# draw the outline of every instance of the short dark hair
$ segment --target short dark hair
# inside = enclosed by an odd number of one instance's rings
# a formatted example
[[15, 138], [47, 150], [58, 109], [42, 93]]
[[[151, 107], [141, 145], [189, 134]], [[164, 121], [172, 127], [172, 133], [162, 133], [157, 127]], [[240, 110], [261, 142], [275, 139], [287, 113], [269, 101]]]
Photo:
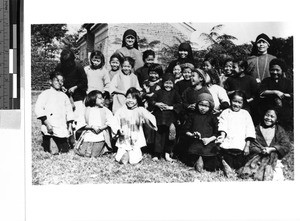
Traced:
[[145, 60], [148, 56], [153, 55], [151, 56], [155, 57], [155, 52], [154, 51], [149, 49], [149, 50], [144, 51], [143, 54], [143, 58], [142, 56], [144, 63], [145, 61]]
[[90, 61], [92, 68], [96, 68], [92, 66], [94, 65], [93, 64], [92, 61], [91, 61], [94, 56], [99, 56], [101, 61], [101, 63], [99, 67], [100, 68], [102, 68], [105, 64], [105, 60], [104, 56], [102, 52], [98, 50], [94, 50], [91, 54], [90, 57]]
[[232, 62], [235, 63], [239, 65], [239, 67], [243, 68], [245, 72], [248, 68], [248, 62], [245, 60], [237, 59]]
[[163, 69], [161, 65], [159, 64], [153, 64], [151, 65], [150, 66], [148, 71], [148, 75], [151, 71], [157, 72], [160, 77], [163, 76]]
[[85, 102], [85, 106], [88, 107], [94, 107], [96, 104], [97, 95], [100, 94], [101, 94], [102, 98], [103, 97], [103, 93], [101, 91], [97, 90], [92, 90], [94, 91], [89, 92], [86, 97]]
[[237, 96], [242, 97], [243, 101], [243, 105], [244, 107], [247, 102], [246, 95], [243, 91], [239, 90], [237, 90], [235, 91], [229, 96], [231, 102], [232, 100], [235, 96]]
[[135, 62], [136, 61], [132, 58], [128, 56], [126, 57], [124, 57], [122, 63], [121, 62], [122, 67], [124, 63], [126, 61], [130, 62], [129, 63], [132, 67], [133, 68], [134, 68]]
[[49, 79], [52, 80], [58, 76], [62, 76], [64, 78], [63, 74], [61, 72], [57, 71], [54, 71], [49, 74]]
[[283, 72], [286, 72], [287, 70], [287, 66], [284, 60], [282, 59], [276, 58], [272, 60], [271, 60], [269, 64], [269, 68], [270, 70], [272, 66], [276, 65], [280, 66]]
[[113, 54], [112, 54], [110, 58], [110, 62], [111, 62], [113, 58], [117, 58], [121, 64], [123, 60], [123, 58], [119, 53], [115, 53]]
[[125, 95], [126, 98], [129, 94], [133, 95], [131, 96], [137, 100], [137, 102], [138, 106], [142, 106], [142, 100], [141, 96], [140, 91], [135, 88], [136, 87], [132, 87], [128, 89]]

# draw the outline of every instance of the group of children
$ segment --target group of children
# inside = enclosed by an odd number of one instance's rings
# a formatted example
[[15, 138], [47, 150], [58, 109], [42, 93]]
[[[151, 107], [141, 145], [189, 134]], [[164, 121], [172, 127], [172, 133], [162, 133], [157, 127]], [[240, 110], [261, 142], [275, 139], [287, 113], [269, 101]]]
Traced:
[[[270, 79], [263, 79], [261, 83], [247, 73], [248, 67], [247, 61], [229, 59], [225, 62], [223, 71], [220, 75], [214, 70], [209, 60], [205, 61], [202, 69], [196, 67], [189, 44], [183, 42], [179, 47], [177, 60], [171, 62], [165, 72], [161, 64], [154, 63], [155, 57], [154, 51], [150, 50], [143, 52], [142, 59], [145, 64], [135, 70], [136, 59], [119, 53], [113, 54], [110, 58], [111, 71], [107, 71], [104, 66], [105, 62], [103, 54], [99, 51], [92, 52], [90, 58], [90, 65], [84, 68], [87, 76], [87, 95], [83, 101], [85, 108], [81, 114], [85, 124], [78, 124], [72, 108], [72, 95], [67, 96], [64, 92], [64, 75], [57, 70], [50, 75], [51, 88], [41, 93], [36, 103], [35, 110], [38, 117], [42, 122], [43, 144], [44, 150], [54, 153], [67, 152], [74, 144], [74, 152], [82, 156], [91, 157], [98, 157], [107, 152], [114, 152], [116, 161], [126, 164], [136, 164], [142, 160], [142, 148], [147, 146], [152, 155], [153, 162], [163, 158], [171, 163], [175, 157], [200, 172], [204, 169], [210, 171], [221, 169], [228, 175], [232, 169], [242, 170], [248, 160], [258, 153], [263, 154], [278, 153], [279, 159], [283, 157], [289, 150], [288, 138], [284, 131], [277, 123], [284, 102], [280, 102], [292, 96], [290, 85], [283, 79], [284, 63], [279, 59], [273, 59], [268, 67], [271, 75]], [[137, 38], [135, 31], [131, 30], [124, 33], [124, 47], [129, 47], [125, 51], [131, 50]], [[264, 109], [257, 109], [258, 98], [267, 99], [272, 105], [264, 106]], [[259, 146], [260, 151], [252, 151], [254, 142], [266, 141]], [[284, 80], [285, 91], [280, 91], [277, 85]], [[76, 143], [71, 143], [69, 137], [75, 137]], [[280, 139], [277, 135], [278, 127], [280, 132]], [[270, 100], [275, 99], [275, 106]], [[255, 139], [260, 135], [260, 140]]]

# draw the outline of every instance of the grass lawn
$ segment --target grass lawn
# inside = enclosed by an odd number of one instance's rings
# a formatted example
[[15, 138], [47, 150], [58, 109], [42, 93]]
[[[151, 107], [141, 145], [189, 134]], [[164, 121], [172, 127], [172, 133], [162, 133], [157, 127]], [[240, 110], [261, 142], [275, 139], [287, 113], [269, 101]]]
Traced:
[[[116, 162], [112, 154], [108, 154], [98, 158], [85, 158], [75, 155], [72, 149], [69, 153], [52, 156], [51, 154], [44, 152], [41, 146], [42, 137], [40, 131], [40, 123], [37, 119], [32, 108], [32, 183], [36, 185], [55, 184], [80, 184], [87, 183], [91, 184], [110, 183], [175, 183], [192, 182], [231, 181], [251, 181], [251, 179], [243, 180], [235, 177], [231, 178], [226, 178], [222, 171], [198, 173], [191, 168], [178, 161], [171, 163], [164, 160], [153, 162], [149, 154], [144, 154], [144, 159], [138, 165], [122, 165]], [[284, 167], [284, 175], [287, 180], [294, 180], [294, 150], [293, 148], [283, 161]], [[32, 107], [33, 109], [39, 92], [32, 92]], [[293, 142], [293, 132], [288, 133]]]

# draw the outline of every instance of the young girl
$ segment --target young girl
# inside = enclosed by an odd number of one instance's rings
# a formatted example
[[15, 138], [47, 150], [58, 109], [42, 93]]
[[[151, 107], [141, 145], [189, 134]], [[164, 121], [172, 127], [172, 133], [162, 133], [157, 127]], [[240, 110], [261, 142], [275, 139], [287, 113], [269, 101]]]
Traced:
[[80, 142], [76, 145], [75, 152], [81, 156], [92, 157], [98, 157], [111, 150], [112, 149], [111, 142], [111, 138], [110, 134], [108, 130], [113, 116], [111, 112], [108, 108], [104, 107], [104, 101], [103, 92], [96, 90], [92, 90], [87, 96], [85, 101], [86, 109], [85, 115], [86, 125], [83, 129], [84, 131], [81, 136], [82, 145]]
[[123, 35], [122, 48], [117, 50], [116, 53], [120, 54], [123, 57], [131, 57], [135, 62], [134, 70], [136, 70], [144, 65], [143, 64], [142, 54], [139, 50], [138, 45], [137, 39], [138, 41], [137, 34], [134, 30], [130, 29], [129, 29], [125, 31]]
[[222, 112], [219, 117], [219, 123], [218, 128], [220, 135], [217, 139], [216, 143], [220, 143], [220, 152], [223, 159], [222, 162], [224, 165], [225, 173], [228, 175], [232, 173], [231, 168], [238, 169], [245, 165], [246, 156], [249, 154], [249, 148], [251, 140], [255, 139], [255, 131], [251, 116], [248, 111], [242, 109], [244, 103], [246, 99], [245, 94], [241, 91], [235, 91], [231, 97], [231, 106], [227, 109]]
[[223, 87], [224, 87], [224, 83], [230, 75], [231, 76], [232, 76], [233, 66], [233, 59], [231, 58], [229, 58], [225, 60], [224, 65], [223, 71], [220, 76], [220, 86]]
[[117, 110], [124, 105], [126, 100], [125, 96], [126, 92], [130, 87], [134, 87], [141, 91], [137, 77], [134, 73], [133, 75], [133, 69], [135, 64], [134, 60], [130, 57], [125, 57], [123, 60], [121, 65], [122, 71], [115, 75], [112, 80], [110, 86], [110, 93], [113, 97], [113, 101], [112, 110], [115, 114]]
[[177, 120], [179, 113], [181, 109], [181, 99], [179, 94], [174, 88], [174, 76], [170, 73], [164, 75], [162, 83], [162, 88], [153, 95], [152, 100], [155, 107], [153, 113], [157, 119], [158, 130], [155, 134], [154, 155], [153, 160], [156, 161], [160, 158], [163, 153], [166, 160], [171, 162], [174, 160], [169, 156], [173, 149], [176, 131], [175, 124]]
[[183, 80], [176, 83], [175, 87], [179, 94], [182, 95], [183, 91], [192, 85], [191, 82], [191, 78], [192, 72], [194, 68], [194, 65], [190, 63], [184, 63], [186, 64], [182, 64], [181, 66], [183, 78]]
[[84, 69], [86, 73], [88, 81], [88, 86], [87, 93], [88, 93], [93, 90], [98, 90], [102, 92], [106, 91], [107, 93], [109, 92], [109, 88], [110, 80], [108, 72], [104, 66], [105, 65], [105, 61], [104, 56], [101, 52], [96, 50], [91, 53], [90, 58], [90, 65], [85, 67]]
[[153, 129], [157, 131], [156, 121], [155, 117], [148, 111], [144, 108], [139, 106], [141, 103], [140, 93], [137, 89], [132, 87], [133, 88], [129, 88], [125, 95], [126, 99], [125, 105], [116, 112], [114, 117], [117, 124], [117, 128], [119, 132], [119, 136], [116, 143], [116, 147], [118, 148], [117, 153], [115, 157], [116, 161], [125, 164], [129, 163], [134, 164], [139, 163], [142, 159], [142, 155], [141, 148], [146, 146], [146, 141], [144, 136], [143, 127], [144, 122]]
[[289, 151], [291, 147], [290, 141], [288, 136], [285, 131], [282, 127], [278, 125], [278, 111], [274, 108], [269, 108], [265, 113], [261, 124], [256, 127], [256, 137], [255, 141], [251, 142], [250, 149], [250, 153], [251, 157], [245, 166], [240, 171], [240, 175], [243, 177], [252, 177], [257, 180], [272, 180], [283, 181], [284, 179], [281, 160]]
[[[175, 82], [175, 84], [183, 80], [184, 79], [182, 75], [182, 70], [180, 65], [178, 64], [179, 65], [175, 65], [173, 69], [173, 72], [172, 72], [175, 78], [174, 84]], [[167, 71], [166, 74], [168, 73]]]
[[211, 83], [214, 84], [220, 85], [220, 78], [217, 71], [214, 67], [213, 65], [214, 61], [212, 58], [206, 58], [203, 63], [203, 69], [205, 72], [210, 71], [211, 73]]
[[111, 54], [110, 60], [110, 64], [111, 68], [109, 72], [110, 82], [116, 74], [121, 71], [120, 69], [120, 65], [122, 62], [122, 58], [119, 54], [115, 53], [112, 56]]
[[37, 118], [41, 120], [42, 124], [41, 129], [43, 135], [43, 139], [42, 146], [44, 147], [44, 151], [49, 152], [53, 154], [57, 154], [59, 152], [64, 153], [69, 151], [69, 147], [68, 138], [72, 133], [72, 128], [71, 124], [74, 119], [72, 108], [70, 101], [67, 95], [62, 92], [63, 81], [64, 79], [60, 72], [54, 72], [50, 74], [50, 80], [51, 88], [44, 91], [39, 95], [35, 105], [35, 111]]
[[195, 111], [188, 119], [184, 126], [184, 130], [186, 135], [190, 141], [190, 144], [188, 150], [188, 160], [187, 164], [191, 166], [195, 166], [195, 169], [200, 172], [204, 169], [211, 171], [213, 171], [220, 167], [220, 162], [217, 156], [218, 152], [218, 148], [215, 142], [218, 132], [218, 124], [217, 119], [212, 112], [214, 105], [213, 99], [211, 95], [206, 93], [199, 94], [198, 100]]

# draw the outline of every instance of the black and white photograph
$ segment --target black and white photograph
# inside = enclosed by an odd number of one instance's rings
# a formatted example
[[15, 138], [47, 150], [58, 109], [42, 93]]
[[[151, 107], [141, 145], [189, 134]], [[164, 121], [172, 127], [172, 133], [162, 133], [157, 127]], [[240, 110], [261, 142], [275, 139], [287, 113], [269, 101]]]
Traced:
[[290, 0], [284, 1], [261, 1], [243, 2], [235, 0], [221, 1], [144, 1], [131, 0], [98, 1], [94, 0], [80, 1], [53, 0], [45, 1], [2, 0], [0, 7], [0, 38], [1, 57], [0, 94], [0, 126], [0, 138], [4, 152], [0, 161], [1, 182], [0, 195], [0, 204], [3, 210], [0, 215], [0, 220], [58, 221], [141, 220], [300, 220], [297, 208], [299, 201], [299, 159], [297, 147], [298, 116], [297, 85], [299, 39], [296, 4]]

